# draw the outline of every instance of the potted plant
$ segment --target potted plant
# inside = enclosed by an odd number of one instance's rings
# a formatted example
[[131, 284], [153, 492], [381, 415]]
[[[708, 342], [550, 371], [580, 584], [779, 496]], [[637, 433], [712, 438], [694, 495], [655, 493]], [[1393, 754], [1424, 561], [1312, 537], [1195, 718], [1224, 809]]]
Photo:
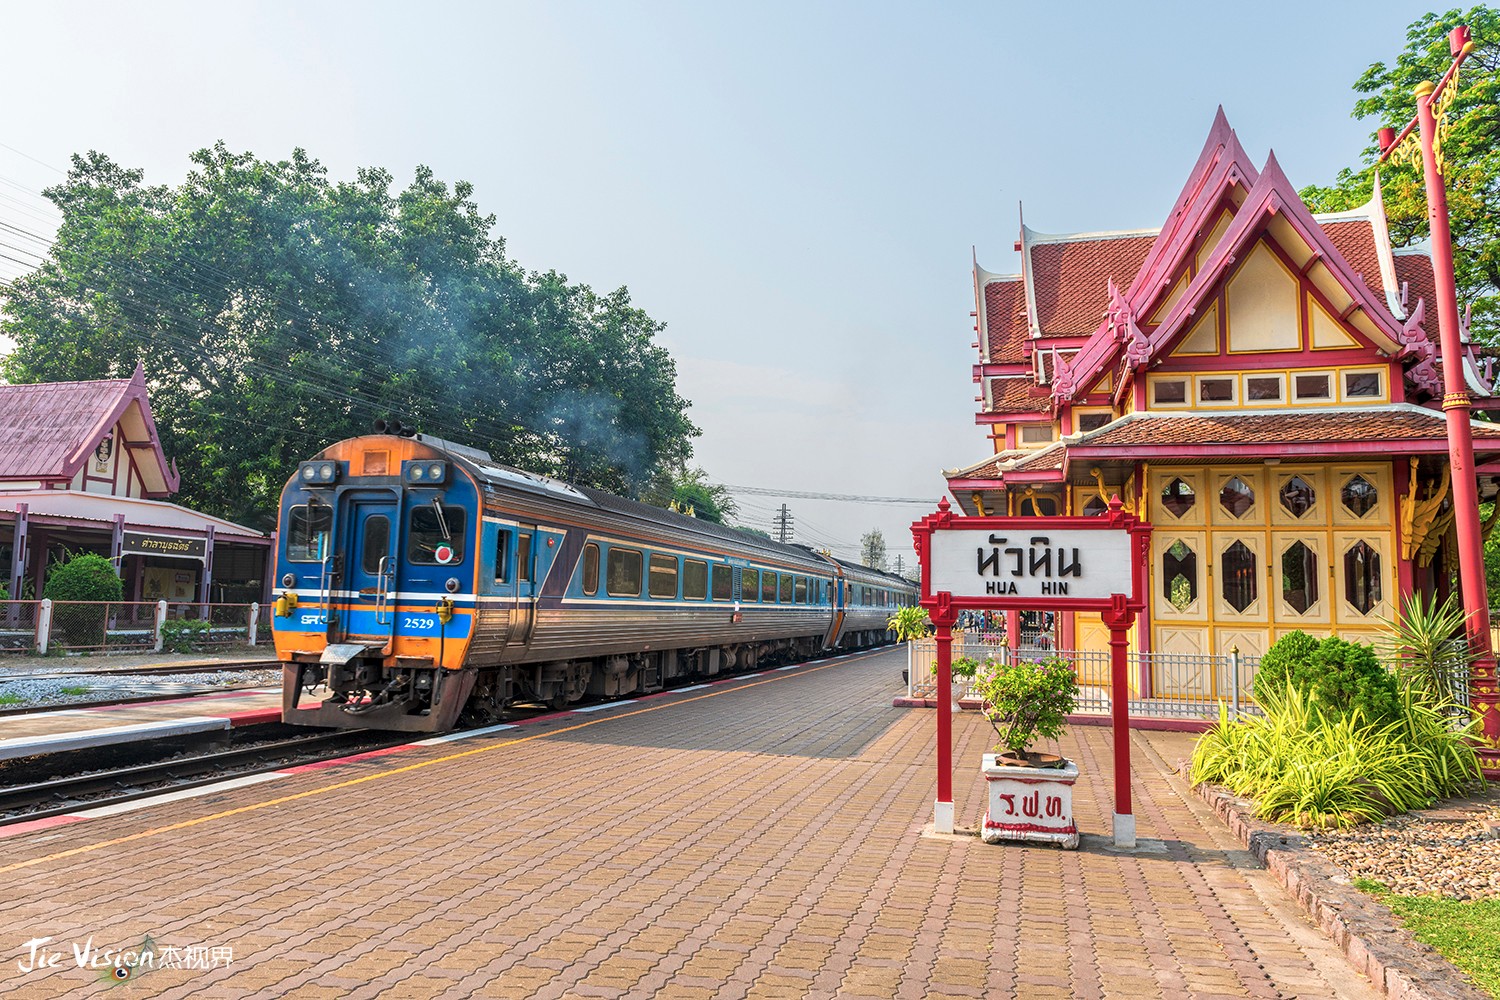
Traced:
[[1059, 738], [1075, 705], [1078, 687], [1072, 664], [1056, 656], [1039, 661], [1024, 660], [1007, 663], [986, 660], [971, 683], [970, 692], [981, 700], [981, 710], [1000, 738], [994, 753], [984, 754], [983, 767], [990, 797], [980, 836], [988, 843], [1017, 840], [1058, 844], [1067, 849], [1077, 848], [1079, 837], [1072, 813], [1072, 788], [1079, 774], [1076, 764], [1055, 755], [1032, 750], [1035, 740]]
[[886, 630], [895, 634], [895, 641], [908, 644], [908, 670], [903, 671], [903, 682], [908, 684], [908, 695], [910, 696], [910, 680], [914, 657], [914, 647], [911, 641], [927, 637], [931, 632], [931, 621], [926, 609], [916, 605], [902, 607], [889, 617]]
[[953, 660], [950, 665], [953, 705], [956, 712], [960, 699], [970, 694], [973, 689], [974, 680], [981, 668], [981, 662], [967, 655]]

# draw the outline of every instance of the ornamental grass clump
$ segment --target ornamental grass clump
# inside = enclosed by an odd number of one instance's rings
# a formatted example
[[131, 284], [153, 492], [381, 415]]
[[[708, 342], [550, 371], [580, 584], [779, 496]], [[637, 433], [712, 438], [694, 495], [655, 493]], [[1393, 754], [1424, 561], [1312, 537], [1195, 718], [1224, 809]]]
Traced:
[[[1391, 814], [1429, 806], [1437, 799], [1465, 792], [1482, 782], [1476, 753], [1470, 740], [1476, 724], [1456, 725], [1420, 684], [1395, 682], [1387, 700], [1383, 684], [1317, 685], [1327, 669], [1306, 670], [1307, 661], [1326, 644], [1295, 633], [1278, 642], [1266, 656], [1280, 670], [1272, 653], [1292, 639], [1279, 658], [1292, 667], [1278, 684], [1257, 676], [1255, 692], [1264, 715], [1233, 722], [1221, 703], [1219, 723], [1198, 740], [1192, 759], [1192, 781], [1222, 784], [1235, 795], [1253, 799], [1258, 817], [1308, 828], [1346, 828]], [[1364, 663], [1363, 654], [1351, 653], [1343, 642], [1323, 664]], [[1360, 691], [1379, 695], [1361, 699]], [[1383, 714], [1372, 716], [1368, 704]], [[1347, 676], [1364, 676], [1359, 668]]]

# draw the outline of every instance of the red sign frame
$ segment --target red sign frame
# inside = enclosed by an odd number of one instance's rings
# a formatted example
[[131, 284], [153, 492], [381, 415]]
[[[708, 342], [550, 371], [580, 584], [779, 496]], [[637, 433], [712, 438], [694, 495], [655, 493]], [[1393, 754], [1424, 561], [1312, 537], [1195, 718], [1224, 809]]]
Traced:
[[[1041, 517], [955, 516], [946, 497], [939, 501], [937, 512], [911, 524], [921, 572], [920, 605], [928, 611], [936, 632], [938, 705], [937, 718], [938, 784], [934, 810], [934, 830], [939, 833], [953, 833], [951, 661], [952, 630], [961, 609], [1004, 610], [1098, 611], [1110, 631], [1111, 669], [1111, 706], [1115, 787], [1114, 842], [1117, 847], [1135, 847], [1135, 822], [1131, 807], [1128, 693], [1126, 665], [1129, 629], [1145, 606], [1151, 525], [1124, 511], [1120, 498], [1111, 497], [1106, 514], [1093, 517]], [[1081, 598], [1054, 596], [954, 596], [950, 591], [931, 592], [931, 545], [934, 532], [949, 530], [1022, 531], [1028, 529], [1046, 530], [1129, 531], [1131, 542], [1131, 594]]]

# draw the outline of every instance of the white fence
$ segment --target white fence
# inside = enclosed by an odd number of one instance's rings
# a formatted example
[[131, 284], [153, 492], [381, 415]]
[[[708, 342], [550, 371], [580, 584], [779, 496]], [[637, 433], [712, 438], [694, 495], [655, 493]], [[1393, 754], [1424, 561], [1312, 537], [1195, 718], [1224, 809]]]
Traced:
[[271, 641], [269, 607], [258, 604], [197, 604], [158, 602], [55, 602], [45, 599], [38, 601], [0, 601], [0, 653], [45, 654], [53, 651], [128, 652], [183, 652], [239, 646], [255, 647]]
[[[1250, 691], [1259, 658], [1230, 655], [1196, 655], [1129, 652], [1127, 658], [1130, 715], [1174, 719], [1217, 719], [1220, 702], [1227, 705], [1233, 715], [1258, 712]], [[1111, 711], [1110, 654], [1107, 650], [1058, 650], [1033, 646], [1009, 647], [999, 636], [989, 633], [954, 634], [952, 659], [996, 660], [1003, 663], [1021, 660], [1038, 661], [1058, 657], [1073, 666], [1079, 682], [1078, 714], [1107, 714]], [[935, 699], [936, 640], [930, 638], [909, 643], [908, 696], [915, 699]], [[961, 697], [968, 694], [966, 679], [955, 678], [955, 688]]]

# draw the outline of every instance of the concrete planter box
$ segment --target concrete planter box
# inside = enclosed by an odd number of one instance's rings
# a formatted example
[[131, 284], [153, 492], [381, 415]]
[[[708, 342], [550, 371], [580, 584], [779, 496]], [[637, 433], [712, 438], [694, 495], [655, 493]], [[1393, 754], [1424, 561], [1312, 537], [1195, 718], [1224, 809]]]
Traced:
[[983, 770], [988, 788], [988, 807], [983, 820], [981, 836], [986, 843], [997, 843], [1010, 840], [1057, 844], [1066, 849], [1075, 849], [1080, 841], [1072, 810], [1072, 790], [1079, 773], [1076, 763], [1068, 762], [1063, 768], [1037, 768], [997, 764], [996, 754], [990, 753], [983, 756]]

